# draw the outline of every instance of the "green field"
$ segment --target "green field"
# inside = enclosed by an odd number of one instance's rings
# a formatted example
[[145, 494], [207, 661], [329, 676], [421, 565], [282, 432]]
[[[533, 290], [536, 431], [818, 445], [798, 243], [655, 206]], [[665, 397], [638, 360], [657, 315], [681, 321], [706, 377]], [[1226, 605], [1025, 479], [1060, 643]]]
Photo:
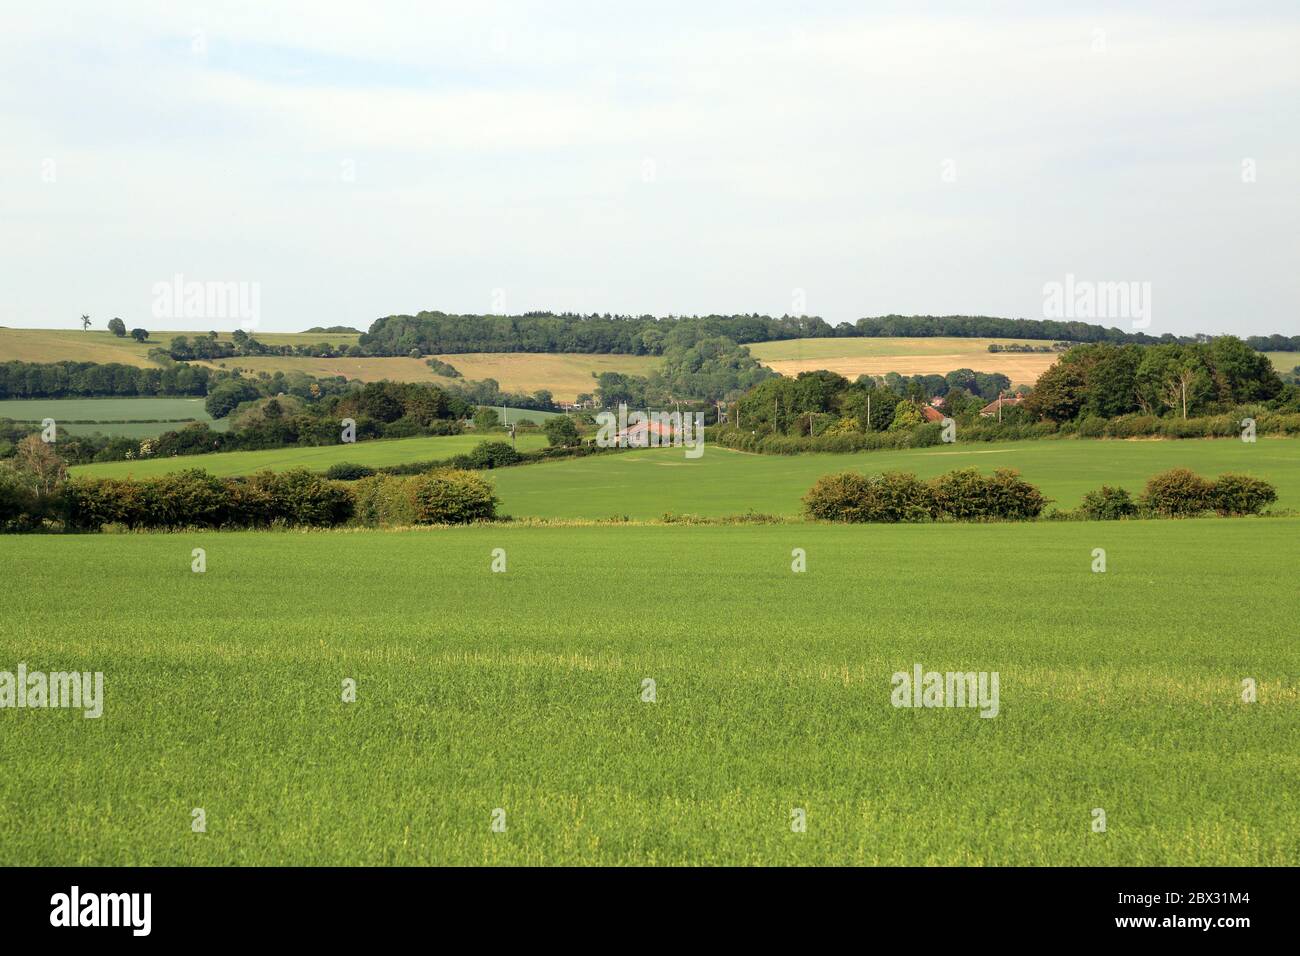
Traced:
[[215, 431], [226, 431], [229, 423], [225, 420], [213, 420], [206, 410], [203, 398], [169, 397], [141, 397], [134, 398], [39, 399], [0, 400], [0, 417], [17, 421], [38, 423], [47, 418], [52, 418], [67, 432], [74, 435], [97, 433], [135, 438], [153, 437], [166, 431], [180, 429], [187, 421], [202, 421]]
[[[526, 422], [532, 422], [540, 425], [550, 418], [557, 417], [564, 413], [558, 412], [552, 412], [506, 407], [502, 419], [503, 424]], [[503, 409], [498, 406], [491, 406], [501, 417]]]
[[959, 468], [976, 467], [987, 472], [1000, 467], [1016, 468], [1062, 508], [1074, 508], [1084, 494], [1105, 484], [1120, 485], [1138, 494], [1149, 476], [1172, 467], [1187, 467], [1210, 477], [1233, 470], [1275, 481], [1279, 494], [1278, 508], [1300, 509], [1300, 440], [1262, 438], [1252, 445], [1235, 440], [1107, 441], [1090, 440], [1048, 440], [1010, 443], [972, 443], [913, 450], [786, 456], [748, 454], [710, 446], [699, 459], [688, 460], [681, 449], [651, 449], [504, 469], [493, 472], [505, 514], [568, 518], [658, 518], [666, 512], [712, 516], [742, 514], [752, 510], [762, 514], [795, 515], [801, 510], [800, 498], [820, 476], [842, 470], [873, 472], [902, 469], [927, 478]]
[[[99, 720], [65, 710], [0, 709], [0, 840], [6, 864], [898, 864], [1293, 865], [1300, 856], [1300, 761], [1296, 725], [1299, 600], [1291, 584], [1300, 520], [1207, 520], [1151, 522], [896, 526], [469, 528], [418, 532], [161, 534], [0, 537], [0, 592], [10, 624], [0, 633], [0, 669], [103, 671], [105, 705]], [[890, 705], [891, 675], [920, 663], [925, 669], [999, 672], [999, 716], [983, 720], [971, 709], [897, 709]], [[190, 573], [191, 548], [207, 549], [207, 573]], [[1107, 574], [1089, 571], [1095, 547], [1109, 550]], [[506, 549], [508, 573], [490, 573], [491, 549]], [[790, 573], [794, 547], [807, 549], [808, 573]], [[1241, 702], [1242, 680], [1258, 681], [1258, 703]], [[807, 811], [807, 833], [791, 832], [792, 809]], [[192, 808], [205, 810], [207, 833], [191, 832]], [[1093, 808], [1105, 809], [1108, 832], [1092, 833]], [[341, 702], [343, 679], [357, 681], [356, 703]], [[644, 679], [656, 681], [656, 702], [641, 702]], [[505, 832], [490, 828], [496, 808], [505, 810]]]
[[[652, 519], [667, 513], [713, 516], [757, 513], [795, 516], [800, 510], [800, 498], [819, 476], [843, 470], [907, 470], [926, 478], [963, 467], [1018, 469], [1064, 509], [1076, 506], [1083, 494], [1107, 484], [1124, 486], [1136, 494], [1152, 474], [1174, 467], [1187, 467], [1211, 477], [1231, 470], [1266, 478], [1279, 486], [1278, 508], [1300, 509], [1300, 439], [1262, 438], [1253, 445], [1234, 440], [1104, 441], [1092, 440], [1050, 440], [1003, 443], [980, 443], [898, 451], [873, 451], [854, 454], [754, 455], [709, 445], [700, 459], [688, 460], [681, 449], [650, 449], [501, 469], [493, 473], [504, 513], [519, 517]], [[266, 468], [306, 467], [319, 471], [340, 460], [376, 466], [446, 458], [469, 450], [482, 436], [459, 436], [361, 442], [351, 445], [278, 449], [77, 466], [72, 474], [108, 477], [144, 476], [197, 467], [219, 475], [244, 474]], [[544, 446], [544, 435], [524, 433], [517, 438], [521, 451]]]
[[[289, 447], [252, 451], [242, 451], [130, 461], [105, 462], [79, 466], [69, 469], [73, 475], [121, 478], [130, 477], [140, 478], [197, 467], [217, 476], [249, 474], [262, 469], [281, 470], [301, 467], [321, 472], [336, 463], [345, 462], [379, 467], [417, 461], [441, 460], [470, 451], [479, 442], [489, 440], [510, 442], [509, 434], [489, 433], [370, 441], [315, 447]], [[539, 433], [521, 433], [516, 437], [517, 448], [522, 451], [545, 447], [547, 438]]]

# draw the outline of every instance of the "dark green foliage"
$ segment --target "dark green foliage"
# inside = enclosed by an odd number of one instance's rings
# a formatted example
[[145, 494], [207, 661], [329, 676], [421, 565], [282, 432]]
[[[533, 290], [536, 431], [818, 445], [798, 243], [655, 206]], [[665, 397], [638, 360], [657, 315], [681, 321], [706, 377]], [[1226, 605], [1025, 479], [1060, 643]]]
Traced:
[[1137, 516], [1138, 509], [1129, 492], [1122, 488], [1103, 486], [1100, 490], [1085, 494], [1078, 509], [1079, 513], [1084, 517], [1091, 520], [1117, 520]]
[[910, 522], [931, 520], [935, 514], [935, 499], [931, 487], [910, 473], [892, 472], [869, 476], [850, 472], [820, 478], [804, 497], [805, 513], [813, 519], [852, 522]]
[[374, 475], [376, 469], [365, 465], [347, 462], [339, 462], [329, 467], [325, 473], [325, 477], [330, 480], [353, 481]]
[[523, 456], [509, 443], [498, 441], [484, 441], [476, 446], [468, 455], [464, 456], [472, 469], [487, 469], [512, 465], [521, 461]]
[[347, 522], [352, 515], [352, 498], [345, 486], [330, 482], [301, 468], [277, 473], [263, 472], [247, 477], [217, 479], [201, 470], [190, 470], [142, 480], [73, 479], [64, 486], [63, 509], [68, 528], [95, 531], [110, 523], [133, 529], [218, 528], [264, 527], [269, 525], [326, 526]]
[[991, 476], [981, 475], [975, 468], [951, 472], [925, 483], [909, 473], [889, 472], [870, 476], [848, 472], [820, 478], [804, 497], [805, 515], [814, 519], [853, 522], [911, 522], [943, 519], [962, 521], [999, 520], [1031, 520], [1041, 514], [1047, 500], [1036, 487], [1024, 481], [1013, 470], [998, 470]]
[[360, 525], [395, 527], [420, 524], [452, 524], [495, 519], [498, 500], [489, 481], [476, 473], [460, 470], [441, 470], [427, 474], [404, 477], [382, 474], [362, 479], [352, 486], [355, 522]]
[[557, 416], [548, 419], [543, 423], [542, 428], [550, 445], [556, 447], [569, 447], [578, 445], [581, 440], [577, 427], [571, 418], [567, 416]]
[[1219, 514], [1235, 516], [1258, 514], [1266, 507], [1277, 501], [1276, 487], [1270, 482], [1244, 475], [1228, 473], [1218, 477], [1209, 491], [1208, 505]]
[[1143, 508], [1154, 515], [1164, 517], [1185, 517], [1200, 514], [1209, 509], [1212, 483], [1186, 468], [1175, 468], [1156, 475], [1148, 479], [1141, 501]]
[[1020, 478], [1015, 470], [999, 469], [991, 476], [982, 475], [976, 468], [954, 471], [936, 478], [929, 483], [933, 492], [935, 515], [960, 521], [991, 520], [1027, 520], [1037, 517], [1048, 501], [1037, 488]]

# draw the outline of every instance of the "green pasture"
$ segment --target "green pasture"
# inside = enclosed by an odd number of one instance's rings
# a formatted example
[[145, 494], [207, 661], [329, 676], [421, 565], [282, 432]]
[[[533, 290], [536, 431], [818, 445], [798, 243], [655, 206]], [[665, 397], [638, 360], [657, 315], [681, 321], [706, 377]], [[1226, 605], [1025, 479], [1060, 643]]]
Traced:
[[132, 398], [37, 399], [18, 399], [0, 400], [0, 417], [28, 423], [39, 423], [48, 418], [54, 419], [61, 428], [74, 435], [97, 433], [135, 438], [146, 438], [183, 427], [189, 421], [200, 421], [221, 432], [229, 426], [225, 420], [213, 420], [206, 411], [203, 398], [171, 397], [140, 397]]
[[[264, 450], [231, 452], [130, 461], [96, 463], [72, 468], [70, 472], [74, 475], [122, 478], [133, 477], [139, 478], [199, 467], [217, 476], [249, 474], [262, 469], [281, 470], [300, 467], [321, 471], [340, 461], [378, 467], [417, 461], [442, 460], [471, 450], [477, 444], [485, 440], [510, 442], [509, 434], [488, 433], [370, 441], [315, 447], [286, 447]], [[546, 437], [539, 433], [517, 435], [517, 447], [522, 451], [545, 447]]]
[[[1296, 518], [1143, 522], [896, 526], [480, 527], [409, 532], [239, 533], [0, 537], [1, 669], [102, 671], [105, 709], [98, 720], [68, 710], [0, 709], [0, 844], [7, 865], [545, 864], [1292, 865], [1300, 858], [1300, 751], [1297, 747]], [[891, 674], [923, 669], [999, 673], [999, 714], [891, 706]], [[792, 549], [806, 551], [807, 573], [791, 573]], [[190, 571], [194, 547], [206, 549], [207, 572]], [[1107, 550], [1107, 573], [1091, 572], [1095, 548]], [[496, 548], [506, 552], [506, 574], [489, 570]], [[206, 833], [192, 832], [193, 809], [205, 811]], [[342, 702], [344, 679], [356, 681], [356, 702]], [[1259, 688], [1255, 703], [1241, 699], [1246, 678]], [[791, 830], [795, 810], [805, 811], [806, 833]], [[1093, 832], [1096, 808], [1106, 813], [1106, 832]]]
[[787, 456], [755, 455], [707, 445], [700, 459], [686, 459], [683, 449], [653, 449], [497, 470], [494, 476], [505, 514], [571, 518], [657, 518], [667, 512], [713, 516], [747, 513], [794, 515], [801, 510], [801, 497], [821, 475], [846, 470], [873, 472], [902, 469], [926, 478], [959, 468], [1016, 468], [1062, 508], [1074, 508], [1084, 494], [1105, 484], [1140, 492], [1148, 476], [1170, 468], [1185, 466], [1209, 477], [1234, 470], [1274, 481], [1280, 493], [1277, 507], [1300, 509], [1300, 439], [1261, 438], [1253, 444], [1232, 439], [1143, 441], [1047, 440], [1008, 443], [959, 443], [923, 449]]

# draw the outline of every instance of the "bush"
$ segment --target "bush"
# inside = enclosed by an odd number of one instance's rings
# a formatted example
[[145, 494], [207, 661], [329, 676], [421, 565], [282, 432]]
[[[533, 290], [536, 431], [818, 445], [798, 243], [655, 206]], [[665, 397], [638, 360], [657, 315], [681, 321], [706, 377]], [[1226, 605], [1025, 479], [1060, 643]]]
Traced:
[[1078, 510], [1081, 516], [1091, 520], [1115, 520], [1134, 517], [1138, 510], [1128, 491], [1122, 488], [1103, 486], [1100, 490], [1091, 492], [1085, 495]]
[[1208, 498], [1209, 506], [1220, 515], [1252, 515], [1260, 513], [1263, 509], [1277, 500], [1277, 494], [1275, 486], [1266, 481], [1243, 475], [1229, 473], [1222, 475], [1212, 484]]
[[201, 469], [190, 469], [151, 479], [151, 510], [142, 517], [148, 527], [176, 528], [186, 526], [219, 527], [227, 521], [229, 498], [225, 482]]
[[806, 514], [815, 519], [852, 522], [904, 522], [929, 520], [934, 515], [934, 497], [930, 488], [910, 473], [889, 472], [868, 477], [851, 471], [820, 478], [803, 498]]
[[857, 522], [870, 520], [865, 514], [865, 503], [868, 496], [869, 483], [866, 476], [855, 472], [845, 472], [820, 477], [803, 498], [805, 514], [812, 519]]
[[546, 419], [542, 427], [550, 446], [565, 447], [578, 445], [581, 439], [575, 424], [569, 416], [557, 416]]
[[497, 501], [492, 484], [482, 476], [470, 471], [446, 470], [407, 479], [409, 486], [408, 493], [413, 505], [415, 524], [454, 524], [495, 518]]
[[19, 528], [39, 520], [39, 500], [35, 492], [22, 478], [17, 472], [6, 464], [0, 464], [0, 529]]
[[1200, 514], [1209, 508], [1212, 483], [1186, 468], [1176, 468], [1156, 475], [1148, 480], [1141, 501], [1142, 506], [1153, 514], [1163, 517], [1185, 517]]
[[521, 461], [523, 456], [509, 443], [497, 441], [485, 441], [475, 446], [465, 457], [470, 468], [487, 469], [512, 465]]
[[413, 504], [406, 492], [407, 479], [385, 474], [379, 474], [356, 481], [351, 487], [354, 504], [354, 521], [365, 526], [403, 526], [415, 524]]
[[420, 524], [449, 524], [496, 518], [497, 499], [491, 482], [472, 471], [443, 470], [428, 474], [409, 477], [378, 475], [357, 481], [352, 488], [354, 503], [354, 516], [357, 523], [370, 526], [400, 526]]
[[374, 475], [376, 470], [366, 465], [347, 462], [339, 462], [329, 467], [325, 473], [326, 479], [344, 481], [353, 481]]
[[1000, 519], [1025, 520], [1037, 517], [1048, 501], [1036, 487], [1026, 482], [1014, 470], [998, 470], [991, 476], [984, 476], [977, 470], [972, 468], [955, 471], [931, 480], [937, 515], [963, 521]]
[[232, 516], [234, 523], [243, 526], [279, 523], [288, 525], [327, 526], [343, 523], [352, 518], [353, 498], [347, 487], [320, 477], [303, 468], [279, 472], [263, 471], [244, 479], [235, 479], [233, 483], [243, 485], [239, 499], [244, 508]]

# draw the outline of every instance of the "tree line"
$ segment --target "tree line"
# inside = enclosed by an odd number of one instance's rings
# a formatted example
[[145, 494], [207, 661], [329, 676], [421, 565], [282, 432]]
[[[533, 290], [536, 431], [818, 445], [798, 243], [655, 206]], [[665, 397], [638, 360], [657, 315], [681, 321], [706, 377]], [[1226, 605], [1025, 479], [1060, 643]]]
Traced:
[[[888, 315], [832, 325], [818, 316], [771, 316], [755, 314], [692, 316], [611, 315], [535, 312], [516, 316], [451, 314], [429, 310], [415, 315], [391, 315], [376, 320], [355, 346], [362, 355], [395, 356], [484, 352], [558, 352], [663, 355], [675, 330], [685, 330], [692, 340], [722, 336], [738, 344], [799, 338], [848, 337], [938, 337], [1014, 338], [1075, 343], [1152, 344], [1190, 344], [1211, 342], [1211, 335], [1178, 336], [1168, 333], [1157, 336], [1074, 320], [1018, 319], [983, 316], [916, 316]], [[1245, 341], [1251, 348], [1283, 351], [1300, 349], [1300, 337], [1254, 336]]]

